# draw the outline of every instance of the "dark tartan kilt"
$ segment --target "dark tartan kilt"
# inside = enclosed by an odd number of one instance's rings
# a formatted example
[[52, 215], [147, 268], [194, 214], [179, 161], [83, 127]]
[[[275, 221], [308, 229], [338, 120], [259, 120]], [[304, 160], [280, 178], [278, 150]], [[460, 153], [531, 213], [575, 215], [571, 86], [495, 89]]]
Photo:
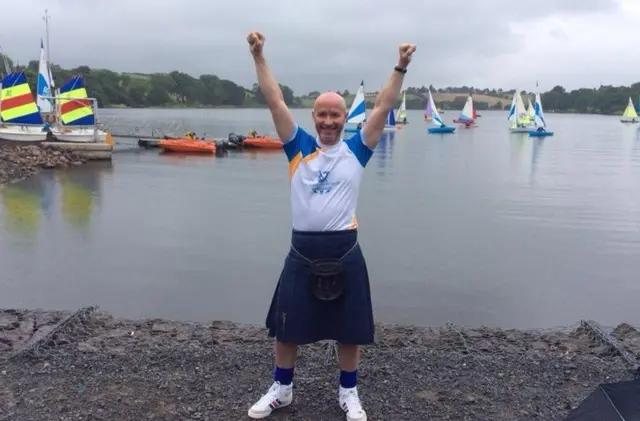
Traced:
[[[267, 316], [266, 323], [270, 337], [274, 337], [279, 341], [302, 345], [324, 340], [334, 340], [342, 344], [361, 345], [371, 344], [374, 340], [374, 324], [368, 272], [365, 260], [358, 242], [357, 230], [319, 232], [297, 231], [293, 230], [292, 235], [291, 248], [286, 258]], [[308, 281], [311, 270], [309, 261], [326, 258], [343, 258], [343, 264], [346, 277], [346, 286], [341, 296], [333, 301], [323, 301], [316, 298], [309, 287]]]

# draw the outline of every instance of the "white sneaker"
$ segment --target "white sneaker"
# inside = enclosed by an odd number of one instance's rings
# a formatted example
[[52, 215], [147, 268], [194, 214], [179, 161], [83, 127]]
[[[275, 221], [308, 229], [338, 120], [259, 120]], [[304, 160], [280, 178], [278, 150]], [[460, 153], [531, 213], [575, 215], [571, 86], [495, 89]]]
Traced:
[[274, 382], [266, 394], [261, 397], [259, 401], [254, 404], [248, 411], [248, 416], [253, 419], [261, 419], [270, 415], [273, 410], [290, 405], [293, 397], [292, 390], [293, 384], [286, 385], [282, 385], [278, 382]]
[[346, 388], [340, 387], [339, 392], [339, 404], [342, 410], [345, 412], [347, 421], [367, 421], [367, 417], [366, 413], [363, 409], [358, 395], [357, 388]]

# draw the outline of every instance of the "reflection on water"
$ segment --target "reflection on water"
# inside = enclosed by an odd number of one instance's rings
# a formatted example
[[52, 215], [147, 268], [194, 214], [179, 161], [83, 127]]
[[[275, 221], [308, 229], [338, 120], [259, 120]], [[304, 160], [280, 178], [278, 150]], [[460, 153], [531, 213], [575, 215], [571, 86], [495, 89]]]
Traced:
[[515, 133], [517, 134], [512, 134], [512, 138], [510, 140], [510, 162], [512, 171], [516, 172], [521, 169], [525, 161], [525, 143], [527, 140], [523, 134]]
[[43, 191], [41, 203], [41, 206], [43, 213], [47, 220], [51, 219], [53, 215], [53, 207], [55, 198], [56, 188], [55, 171], [44, 171], [36, 178], [39, 179], [43, 186]]
[[541, 150], [544, 143], [544, 138], [540, 137], [532, 138], [532, 142], [531, 165], [531, 176], [535, 175], [536, 168]]
[[[410, 112], [412, 123], [396, 133], [386, 134], [378, 145], [361, 186], [358, 213], [361, 243], [370, 268], [375, 318], [390, 323], [497, 325], [508, 327], [542, 327], [569, 324], [587, 317], [609, 325], [625, 321], [639, 324], [640, 222], [640, 144], [635, 128], [622, 127], [616, 118], [552, 114], [555, 136], [542, 140], [508, 133], [503, 112], [485, 112], [478, 127], [446, 136], [428, 136], [420, 111]], [[114, 155], [116, 170], [92, 164], [56, 173], [47, 172], [2, 190], [0, 197], [0, 307], [40, 307], [72, 309], [91, 304], [125, 317], [164, 317], [195, 320], [225, 319], [262, 324], [290, 239], [291, 220], [287, 160], [282, 151], [231, 151], [225, 156], [188, 156], [130, 149]], [[265, 134], [274, 130], [267, 110], [106, 110], [134, 123], [151, 116], [160, 123], [183, 117], [192, 131], [222, 134], [232, 132], [245, 133], [250, 126]], [[309, 110], [292, 110], [301, 127], [313, 127]]]
[[[3, 210], [3, 225], [6, 231], [17, 236], [28, 238], [36, 238], [39, 230], [42, 209], [50, 206], [51, 189], [52, 185], [44, 183], [42, 179], [38, 177], [34, 177], [18, 183], [7, 185], [0, 190], [2, 196]], [[49, 192], [45, 192], [48, 188]]]
[[17, 183], [7, 185], [0, 189], [2, 204], [2, 224], [0, 230], [20, 238], [37, 238], [41, 225], [41, 220], [43, 216], [53, 224], [58, 215], [70, 226], [81, 231], [86, 231], [91, 223], [91, 216], [100, 205], [101, 188], [101, 178], [106, 171], [111, 171], [113, 164], [109, 163], [90, 163], [83, 167], [70, 169], [66, 171], [44, 171], [35, 176]]
[[96, 208], [100, 208], [101, 189], [101, 178], [104, 171], [110, 171], [112, 167], [110, 162], [102, 163], [94, 163], [91, 168], [79, 168], [75, 170], [61, 172], [57, 174], [56, 180], [60, 186], [61, 192], [61, 210], [64, 220], [72, 227], [82, 232], [86, 232], [90, 226], [91, 217]]
[[385, 170], [390, 161], [393, 157], [393, 150], [396, 140], [396, 133], [392, 132], [384, 132], [375, 150], [374, 155], [376, 158], [378, 174], [385, 174]]

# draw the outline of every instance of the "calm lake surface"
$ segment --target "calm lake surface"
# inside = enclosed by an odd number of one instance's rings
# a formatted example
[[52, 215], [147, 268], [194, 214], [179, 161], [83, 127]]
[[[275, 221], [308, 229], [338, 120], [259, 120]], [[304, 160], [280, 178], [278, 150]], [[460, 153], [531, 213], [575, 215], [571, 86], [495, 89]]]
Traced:
[[[586, 317], [611, 326], [623, 321], [640, 324], [640, 132], [634, 126], [620, 124], [617, 117], [548, 114], [547, 119], [556, 135], [541, 141], [507, 132], [506, 112], [483, 112], [477, 128], [446, 135], [427, 135], [421, 111], [409, 111], [409, 125], [380, 144], [368, 166], [361, 190], [358, 215], [361, 242], [370, 270], [376, 319], [391, 323], [487, 325], [510, 327], [548, 327], [572, 324]], [[66, 172], [49, 172], [0, 190], [0, 308], [16, 307], [70, 309], [95, 304], [116, 315], [135, 318], [162, 317], [185, 320], [223, 319], [262, 324], [287, 250], [290, 233], [290, 211], [286, 157], [279, 151], [229, 153], [226, 157], [166, 156], [152, 150], [138, 150], [134, 140], [121, 139], [111, 164], [92, 164]], [[100, 118], [122, 132], [153, 126], [225, 137], [231, 132], [274, 132], [268, 110], [101, 110]], [[310, 110], [293, 110], [300, 124], [312, 130]], [[450, 111], [443, 115], [449, 122], [459, 113]]]

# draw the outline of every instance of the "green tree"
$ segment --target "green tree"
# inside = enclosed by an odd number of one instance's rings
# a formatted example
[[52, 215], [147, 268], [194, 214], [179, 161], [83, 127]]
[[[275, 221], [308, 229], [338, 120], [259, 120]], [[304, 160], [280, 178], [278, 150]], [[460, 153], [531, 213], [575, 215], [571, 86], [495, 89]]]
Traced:
[[[83, 75], [89, 97], [95, 97], [102, 107], [119, 106], [137, 107], [150, 106], [173, 107], [226, 106], [241, 107], [266, 106], [264, 99], [256, 83], [249, 89], [215, 75], [207, 74], [195, 77], [177, 70], [167, 73], [142, 74], [138, 73], [119, 73], [106, 69], [93, 69], [85, 65], [68, 70], [52, 63], [51, 69], [55, 84], [59, 88], [72, 76]], [[629, 97], [636, 99], [640, 93], [640, 81], [628, 86], [600, 86], [596, 88], [583, 88], [567, 91], [563, 86], [556, 86], [541, 95], [545, 110], [551, 112], [564, 112], [614, 114], [621, 114], [626, 106]], [[424, 109], [427, 96], [427, 87], [434, 93], [448, 93], [459, 94], [451, 101], [438, 101], [438, 106], [444, 109], [461, 109], [468, 93], [481, 94], [496, 98], [495, 102], [488, 103], [485, 99], [474, 99], [476, 109], [507, 109], [515, 89], [495, 89], [466, 86], [449, 86], [436, 88], [432, 84], [418, 87], [406, 87], [408, 109]], [[35, 93], [39, 62], [33, 59], [22, 66], [15, 66], [10, 57], [0, 55], [0, 74], [4, 72], [4, 58], [14, 70], [24, 70], [29, 84]], [[303, 97], [297, 97], [291, 88], [282, 84], [281, 88], [285, 102], [291, 107], [308, 106], [321, 93], [316, 90]], [[374, 97], [365, 99], [369, 108], [373, 105]], [[343, 95], [352, 97], [348, 90], [343, 90]], [[534, 95], [524, 91], [524, 95]]]

